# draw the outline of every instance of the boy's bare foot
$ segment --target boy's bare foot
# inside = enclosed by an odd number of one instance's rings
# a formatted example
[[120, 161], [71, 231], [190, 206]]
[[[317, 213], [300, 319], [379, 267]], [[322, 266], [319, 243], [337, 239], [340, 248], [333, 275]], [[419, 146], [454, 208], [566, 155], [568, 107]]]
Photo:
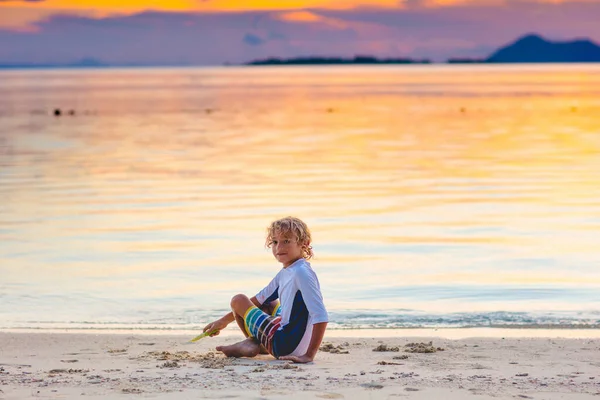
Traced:
[[247, 338], [246, 340], [227, 346], [219, 346], [215, 349], [224, 353], [228, 357], [254, 357], [258, 354], [260, 349], [260, 345], [256, 342], [254, 338]]

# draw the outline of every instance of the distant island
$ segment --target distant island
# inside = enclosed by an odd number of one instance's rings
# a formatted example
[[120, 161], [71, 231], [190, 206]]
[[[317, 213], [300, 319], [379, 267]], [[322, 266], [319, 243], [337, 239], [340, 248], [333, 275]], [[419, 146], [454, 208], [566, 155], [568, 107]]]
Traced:
[[84, 58], [78, 61], [69, 63], [0, 63], [0, 68], [7, 69], [37, 68], [98, 68], [109, 67], [112, 66], [99, 60], [92, 58]]
[[580, 39], [571, 41], [559, 42], [555, 42], [549, 41], [536, 34], [530, 34], [519, 39], [515, 42], [499, 49], [486, 59], [485, 62], [490, 63], [557, 63], [580, 62], [600, 62], [600, 46], [588, 39]]
[[76, 62], [54, 63], [0, 63], [0, 69], [41, 69], [64, 68], [118, 68], [125, 67], [129, 68], [160, 67], [193, 67], [193, 64], [175, 63], [113, 63], [113, 64], [93, 58], [84, 58]]
[[429, 64], [432, 62], [426, 59], [420, 60], [416, 60], [408, 58], [390, 58], [380, 59], [370, 56], [356, 56], [353, 58], [321, 57], [302, 57], [286, 59], [272, 58], [252, 61], [243, 65], [328, 65], [332, 65], [357, 64], [361, 65], [380, 64]]
[[[550, 41], [537, 34], [528, 34], [505, 46], [500, 48], [487, 57], [483, 58], [473, 58], [455, 57], [447, 59], [445, 63], [452, 64], [513, 63], [577, 63], [600, 62], [600, 46], [589, 39], [580, 39], [569, 41]], [[265, 59], [252, 61], [242, 64], [246, 66], [293, 65], [371, 65], [386, 64], [390, 65], [409, 64], [429, 64], [433, 62], [427, 59], [397, 58], [380, 58], [364, 55], [358, 55], [352, 58], [308, 56], [285, 59], [272, 57]], [[70, 63], [0, 63], [0, 69], [43, 68], [91, 68], [124, 67], [191, 67], [195, 65], [178, 63], [152, 64], [132, 63], [110, 64], [94, 58], [86, 58]], [[232, 65], [228, 63], [224, 65]]]
[[[554, 42], [547, 40], [536, 34], [529, 34], [518, 39], [514, 42], [497, 50], [486, 58], [449, 58], [445, 63], [454, 64], [506, 63], [558, 63], [581, 62], [600, 62], [600, 46], [587, 39], [562, 42]], [[389, 59], [379, 59], [369, 56], [357, 56], [349, 59], [329, 57], [300, 57], [287, 59], [271, 58], [253, 61], [243, 64], [247, 65], [326, 65], [351, 64], [430, 64], [431, 60], [414, 60], [409, 58]]]

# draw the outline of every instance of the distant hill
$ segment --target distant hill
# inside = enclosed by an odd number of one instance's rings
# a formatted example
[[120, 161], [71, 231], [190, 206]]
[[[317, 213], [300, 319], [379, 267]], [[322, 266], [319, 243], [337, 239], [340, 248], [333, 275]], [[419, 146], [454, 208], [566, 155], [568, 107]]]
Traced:
[[286, 59], [272, 58], [261, 60], [257, 60], [244, 64], [247, 65], [323, 65], [358, 64], [362, 65], [381, 64], [426, 64], [430, 63], [430, 60], [418, 60], [406, 58], [394, 58], [380, 59], [370, 56], [356, 56], [353, 58], [324, 57], [302, 57]]
[[0, 63], [0, 69], [36, 69], [71, 68], [75, 69], [82, 68], [109, 68], [113, 67], [120, 68], [133, 68], [156, 67], [188, 67], [194, 65], [183, 63], [108, 63], [98, 59], [92, 58], [84, 58], [74, 62], [62, 63]]
[[[536, 34], [529, 34], [504, 47], [500, 48], [487, 58], [480, 59], [476, 58], [449, 58], [446, 63], [455, 64], [480, 63], [548, 63], [589, 62], [600, 62], [600, 46], [587, 39], [580, 39], [572, 41], [554, 42], [547, 40]], [[430, 60], [416, 60], [408, 58], [396, 58], [380, 59], [370, 56], [357, 56], [349, 59], [330, 57], [302, 57], [287, 59], [272, 58], [263, 60], [258, 60], [247, 63], [244, 65], [308, 65], [353, 64], [428, 64]]]
[[0, 69], [16, 69], [39, 68], [93, 68], [108, 67], [108, 64], [96, 59], [92, 58], [84, 58], [78, 61], [70, 63], [4, 63], [0, 63]]
[[541, 63], [564, 62], [600, 62], [600, 46], [587, 39], [580, 39], [572, 41], [558, 42], [549, 41], [536, 34], [531, 34], [520, 38], [513, 43], [501, 48], [495, 52], [483, 62], [492, 63]]

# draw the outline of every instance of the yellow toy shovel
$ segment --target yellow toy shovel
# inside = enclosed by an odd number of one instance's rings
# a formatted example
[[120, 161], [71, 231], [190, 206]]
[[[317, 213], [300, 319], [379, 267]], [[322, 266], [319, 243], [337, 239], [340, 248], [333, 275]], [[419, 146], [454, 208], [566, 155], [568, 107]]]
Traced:
[[197, 336], [189, 341], [191, 343], [196, 342], [219, 331], [220, 330], [211, 330], [213, 331], [208, 331], [201, 334]]

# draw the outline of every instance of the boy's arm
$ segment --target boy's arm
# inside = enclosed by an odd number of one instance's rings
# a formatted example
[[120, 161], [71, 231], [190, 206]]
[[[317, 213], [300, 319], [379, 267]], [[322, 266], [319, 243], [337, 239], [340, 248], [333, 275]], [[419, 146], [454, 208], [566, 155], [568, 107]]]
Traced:
[[[232, 311], [219, 319], [215, 321], [210, 323], [203, 328], [203, 332], [211, 331], [216, 330], [216, 332], [210, 336], [214, 336], [218, 335], [221, 330], [228, 326], [228, 324], [234, 321], [235, 319]], [[260, 303], [258, 301], [255, 296], [250, 299], [257, 307], [260, 307]]]
[[313, 325], [312, 336], [307, 351], [304, 355], [300, 356], [283, 356], [278, 359], [285, 360], [289, 360], [298, 363], [307, 363], [313, 361], [318, 351], [324, 335], [327, 326], [327, 322], [323, 322], [321, 323], [317, 323]]

